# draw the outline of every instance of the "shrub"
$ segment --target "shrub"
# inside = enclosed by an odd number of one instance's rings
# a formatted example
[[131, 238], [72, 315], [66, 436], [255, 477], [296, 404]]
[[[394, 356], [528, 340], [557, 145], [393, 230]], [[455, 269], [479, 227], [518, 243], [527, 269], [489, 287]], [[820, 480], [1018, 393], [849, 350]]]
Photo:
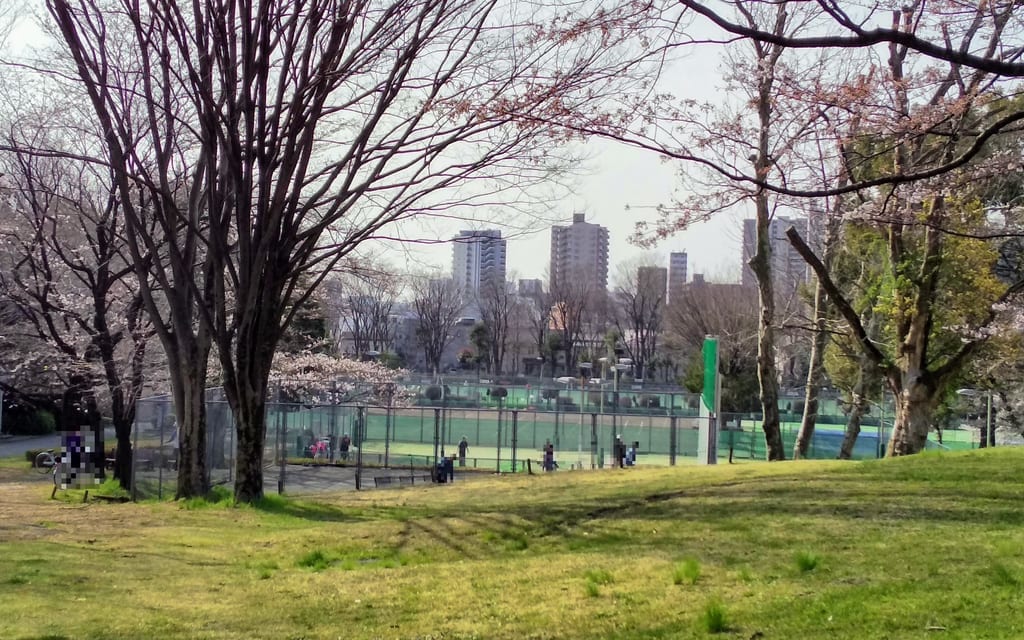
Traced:
[[504, 387], [494, 387], [489, 390], [489, 395], [494, 398], [503, 398], [507, 397], [508, 393], [507, 389]]
[[9, 432], [14, 435], [46, 435], [54, 433], [56, 429], [56, 420], [54, 416], [50, 411], [40, 409], [30, 413], [16, 414], [13, 416], [5, 416], [4, 424], [7, 425], [10, 421], [10, 428]]

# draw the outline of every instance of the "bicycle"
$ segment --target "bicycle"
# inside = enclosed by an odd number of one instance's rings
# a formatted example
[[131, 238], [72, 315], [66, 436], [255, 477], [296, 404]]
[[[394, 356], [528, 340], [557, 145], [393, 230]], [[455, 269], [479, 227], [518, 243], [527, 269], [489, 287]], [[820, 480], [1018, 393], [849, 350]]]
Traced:
[[51, 474], [54, 485], [55, 492], [58, 484], [58, 472], [60, 465], [62, 454], [56, 453], [51, 449], [39, 453], [36, 457], [34, 467], [40, 474]]
[[57, 454], [51, 449], [38, 453], [35, 459], [34, 467], [38, 473], [43, 474], [50, 473], [55, 474], [60, 461], [60, 453]]

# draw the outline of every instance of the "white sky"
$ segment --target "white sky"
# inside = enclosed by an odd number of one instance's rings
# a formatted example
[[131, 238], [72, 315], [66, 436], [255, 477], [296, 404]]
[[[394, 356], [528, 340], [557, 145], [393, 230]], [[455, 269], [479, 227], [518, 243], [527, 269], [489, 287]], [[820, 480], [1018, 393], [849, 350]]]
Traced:
[[[688, 255], [688, 274], [701, 273], [710, 281], [740, 281], [742, 222], [742, 212], [733, 212], [664, 239], [651, 249], [644, 249], [629, 243], [637, 221], [655, 219], [654, 206], [669, 204], [687, 194], [680, 191], [679, 161], [664, 161], [658, 154], [603, 140], [589, 142], [586, 149], [590, 159], [577, 178], [574, 196], [556, 204], [552, 213], [558, 224], [569, 224], [573, 213], [584, 212], [588, 221], [608, 227], [610, 236], [609, 279], [614, 280], [617, 265], [640, 255], [653, 253], [666, 268], [669, 252], [686, 251]], [[721, 47], [694, 48], [689, 49], [687, 57], [673, 64], [674, 72], [663, 78], [663, 88], [676, 96], [711, 102], [721, 95], [719, 74]], [[548, 267], [550, 243], [550, 223], [537, 223], [532, 234], [515, 233], [508, 243], [507, 270], [520, 278], [544, 278]], [[452, 247], [444, 243], [431, 245], [406, 245], [398, 261], [408, 261], [413, 268], [435, 267], [447, 271], [451, 269]], [[467, 225], [453, 222], [448, 231], [434, 230], [438, 238], [450, 238]], [[503, 235], [509, 235], [510, 229], [503, 229]], [[485, 227], [501, 228], [498, 224]]]
[[[592, 141], [585, 147], [590, 159], [577, 178], [573, 196], [555, 203], [550, 215], [559, 224], [569, 223], [574, 212], [586, 213], [587, 220], [608, 227], [610, 236], [609, 277], [613, 278], [618, 264], [644, 254], [652, 254], [666, 267], [670, 251], [688, 252], [688, 274], [702, 273], [712, 281], [738, 281], [740, 272], [741, 214], [737, 212], [694, 227], [663, 240], [651, 249], [644, 249], [628, 243], [636, 222], [643, 219], [654, 220], [654, 206], [670, 204], [675, 197], [686, 195], [679, 192], [678, 161], [667, 162], [654, 153], [633, 149], [607, 141]], [[673, 64], [674, 72], [665, 79], [665, 89], [677, 96], [712, 101], [721, 83], [718, 77], [720, 48], [691, 49], [684, 59]], [[507, 271], [519, 278], [544, 278], [547, 272], [551, 225], [544, 221], [531, 223], [529, 232], [508, 228], [502, 234], [508, 236]], [[415, 272], [433, 268], [448, 272], [451, 268], [452, 247], [449, 243], [409, 244], [385, 252], [396, 265]], [[25, 17], [13, 31], [8, 42], [15, 49], [39, 44], [43, 36], [31, 18]], [[430, 233], [439, 240], [449, 238], [468, 225], [453, 221], [449, 226], [432, 224]], [[34, 5], [36, 0], [31, 0], [24, 5]], [[501, 225], [484, 225], [495, 229]]]

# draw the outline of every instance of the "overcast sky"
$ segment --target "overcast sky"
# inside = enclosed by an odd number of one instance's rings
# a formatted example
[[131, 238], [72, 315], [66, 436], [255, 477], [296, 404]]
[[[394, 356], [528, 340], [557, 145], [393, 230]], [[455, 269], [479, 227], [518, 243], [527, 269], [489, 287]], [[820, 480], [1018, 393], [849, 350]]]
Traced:
[[[590, 160], [577, 178], [573, 196], [554, 204], [552, 214], [563, 224], [571, 223], [572, 213], [585, 213], [588, 221], [608, 227], [610, 236], [609, 277], [614, 280], [616, 264], [652, 252], [667, 268], [669, 252], [684, 251], [688, 252], [689, 274], [702, 273], [711, 281], [740, 281], [742, 218], [750, 216], [738, 210], [663, 240], [650, 250], [634, 246], [629, 241], [637, 221], [655, 219], [654, 206], [671, 204], [674, 194], [678, 199], [686, 195], [680, 190], [679, 161], [665, 161], [656, 154], [607, 141], [593, 141], [585, 148]], [[672, 65], [673, 71], [663, 78], [662, 88], [677, 96], [713, 102], [723, 83], [719, 79], [721, 47], [692, 48], [685, 57]], [[546, 278], [550, 246], [550, 224], [546, 222], [529, 225], [535, 230], [529, 233], [507, 227], [502, 230], [509, 236], [507, 263], [508, 271], [520, 278]], [[403, 248], [401, 257], [413, 266], [432, 267], [451, 270], [451, 244], [435, 245], [409, 245]], [[449, 238], [468, 225], [452, 222], [447, 232], [433, 228], [436, 237]]]
[[[689, 273], [703, 273], [712, 280], [739, 280], [742, 212], [735, 212], [667, 238], [651, 249], [638, 248], [628, 242], [638, 220], [654, 218], [653, 206], [671, 204], [674, 194], [680, 198], [678, 163], [665, 161], [655, 154], [604, 141], [588, 143], [585, 152], [590, 158], [576, 179], [573, 195], [553, 203], [549, 214], [551, 221], [567, 224], [575, 212], [585, 213], [588, 221], [608, 227], [610, 236], [609, 277], [614, 278], [616, 265], [646, 253], [653, 253], [667, 267], [669, 252], [686, 251], [689, 256]], [[550, 241], [550, 220], [534, 221], [517, 220], [517, 226], [475, 225], [501, 228], [508, 237], [508, 271], [520, 278], [544, 278], [547, 272]], [[718, 48], [692, 49], [684, 59], [676, 62], [663, 82], [663, 88], [677, 96], [711, 101], [720, 86]], [[400, 268], [416, 271], [432, 268], [450, 272], [452, 251], [450, 243], [441, 242], [432, 244], [407, 244], [386, 252]], [[28, 17], [20, 22], [12, 34], [10, 44], [17, 48], [41, 44], [42, 34], [33, 23], [33, 18]], [[433, 223], [419, 236], [444, 241], [470, 225], [452, 221], [448, 223]], [[25, 4], [39, 6], [34, 0]]]

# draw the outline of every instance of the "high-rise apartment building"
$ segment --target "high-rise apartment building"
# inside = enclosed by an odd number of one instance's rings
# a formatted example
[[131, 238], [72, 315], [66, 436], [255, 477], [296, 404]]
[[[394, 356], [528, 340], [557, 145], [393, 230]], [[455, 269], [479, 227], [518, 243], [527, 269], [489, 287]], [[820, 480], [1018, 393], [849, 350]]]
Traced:
[[669, 257], [668, 280], [668, 299], [671, 303], [673, 293], [681, 290], [686, 285], [688, 274], [688, 258], [687, 254], [684, 250], [683, 252], [672, 252]]
[[489, 281], [503, 283], [506, 275], [506, 240], [502, 238], [500, 230], [477, 230], [473, 231], [461, 231], [453, 239], [453, 278], [457, 286], [469, 295], [475, 294], [483, 284]]
[[552, 226], [551, 233], [550, 268], [549, 272], [551, 292], [557, 292], [565, 283], [589, 281], [597, 292], [606, 292], [608, 279], [608, 257], [609, 235], [607, 228], [585, 221], [585, 214], [578, 213], [573, 215], [572, 224], [563, 226]]
[[[775, 293], [778, 298], [787, 299], [792, 297], [800, 285], [808, 281], [808, 268], [806, 263], [789, 242], [785, 234], [786, 230], [792, 225], [807, 241], [808, 218], [796, 218], [774, 217], [769, 226], [769, 240], [771, 248], [771, 263]], [[756, 219], [743, 220], [742, 270], [741, 283], [746, 287], [757, 288], [757, 278], [748, 264], [756, 249]]]

